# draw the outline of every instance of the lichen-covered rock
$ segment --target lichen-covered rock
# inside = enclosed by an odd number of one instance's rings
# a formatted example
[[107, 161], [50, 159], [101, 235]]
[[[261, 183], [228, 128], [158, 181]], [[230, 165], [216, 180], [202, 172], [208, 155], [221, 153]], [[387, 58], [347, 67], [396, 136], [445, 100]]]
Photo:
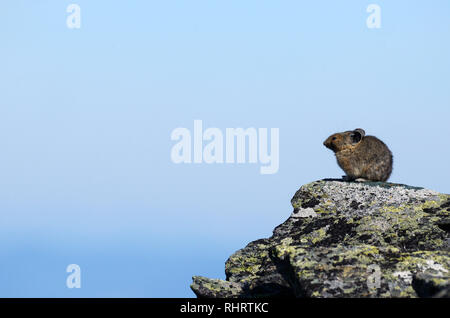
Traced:
[[191, 288], [198, 297], [450, 297], [450, 195], [442, 194], [430, 190], [398, 184], [373, 182], [359, 183], [336, 180], [322, 180], [305, 185], [296, 193], [291, 201], [294, 211], [286, 221], [275, 229], [271, 238], [254, 241], [231, 256], [226, 263], [226, 281], [194, 276]]
[[212, 279], [201, 277], [193, 276], [194, 283], [190, 287], [203, 297], [210, 298], [231, 298], [238, 297], [243, 294], [242, 285], [238, 283], [229, 282], [217, 279]]

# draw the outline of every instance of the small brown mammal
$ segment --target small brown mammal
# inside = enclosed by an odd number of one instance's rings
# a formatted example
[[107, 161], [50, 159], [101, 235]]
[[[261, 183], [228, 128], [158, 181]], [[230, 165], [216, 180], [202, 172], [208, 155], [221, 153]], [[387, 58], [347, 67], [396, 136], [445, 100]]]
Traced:
[[325, 146], [335, 152], [338, 164], [345, 172], [347, 176], [346, 179], [350, 181], [362, 181], [366, 180], [375, 181], [380, 181], [384, 182], [388, 180], [392, 172], [393, 166], [393, 156], [391, 152], [384, 142], [373, 136], [365, 136], [365, 131], [362, 129], [354, 129], [356, 130], [338, 133], [331, 135], [324, 143]]

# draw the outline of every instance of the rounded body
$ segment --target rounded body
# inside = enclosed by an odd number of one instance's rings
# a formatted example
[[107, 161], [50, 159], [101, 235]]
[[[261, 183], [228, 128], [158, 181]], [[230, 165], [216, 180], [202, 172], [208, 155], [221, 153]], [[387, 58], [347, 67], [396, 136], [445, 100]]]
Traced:
[[387, 181], [392, 173], [393, 165], [393, 156], [386, 144], [379, 139], [373, 136], [365, 136], [365, 132], [361, 129], [335, 134], [329, 137], [324, 143], [324, 145], [335, 152], [338, 164], [345, 172], [349, 180], [363, 179], [373, 181]]

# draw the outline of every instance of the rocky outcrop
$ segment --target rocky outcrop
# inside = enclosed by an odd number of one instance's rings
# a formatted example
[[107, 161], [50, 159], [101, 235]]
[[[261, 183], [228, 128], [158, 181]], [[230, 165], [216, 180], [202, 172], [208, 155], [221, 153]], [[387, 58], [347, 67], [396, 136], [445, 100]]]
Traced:
[[191, 288], [198, 297], [388, 297], [450, 297], [450, 196], [421, 188], [389, 183], [357, 183], [338, 180], [322, 180], [302, 186], [292, 198], [293, 213], [284, 223], [275, 228], [272, 237], [255, 241], [235, 253], [227, 260], [225, 268], [226, 281], [195, 276]]

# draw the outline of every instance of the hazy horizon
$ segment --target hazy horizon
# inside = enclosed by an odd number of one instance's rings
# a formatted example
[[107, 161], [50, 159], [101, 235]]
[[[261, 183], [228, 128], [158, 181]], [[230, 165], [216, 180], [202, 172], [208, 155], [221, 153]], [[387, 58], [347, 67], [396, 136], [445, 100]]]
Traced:
[[[339, 178], [343, 175], [332, 153], [321, 144], [331, 133], [359, 128], [382, 139], [394, 153], [394, 169], [390, 182], [407, 184], [449, 193], [450, 77], [450, 3], [446, 1], [348, 1], [344, 2], [256, 1], [123, 1], [5, 1], [0, 12], [1, 59], [0, 130], [0, 297], [195, 297], [189, 287], [192, 275], [225, 278], [224, 263], [230, 255], [251, 241], [270, 236], [273, 228], [287, 219], [292, 211], [290, 200], [301, 185], [324, 178]], [[202, 120], [204, 130], [211, 127], [225, 133], [227, 128], [279, 128], [279, 168], [275, 174], [261, 174], [259, 163], [177, 164], [171, 160], [173, 130], [180, 127], [194, 131], [194, 120]], [[81, 269], [81, 289], [66, 288], [66, 266], [77, 263]], [[366, 8], [373, 2], [381, 7], [381, 29], [368, 29]], [[81, 28], [68, 29], [66, 8], [73, 2], [81, 7]]]

